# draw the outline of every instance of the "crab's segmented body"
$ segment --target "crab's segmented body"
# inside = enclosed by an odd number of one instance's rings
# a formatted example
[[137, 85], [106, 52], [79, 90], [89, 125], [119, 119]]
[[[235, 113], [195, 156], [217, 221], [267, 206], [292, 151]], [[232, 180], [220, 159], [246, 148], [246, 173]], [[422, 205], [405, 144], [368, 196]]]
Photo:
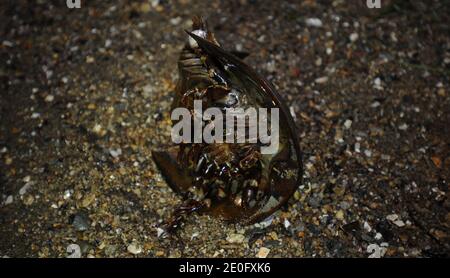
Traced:
[[[276, 108], [280, 109], [279, 138], [279, 145], [276, 153], [266, 154], [261, 152], [262, 143], [247, 137], [246, 143], [180, 143], [166, 152], [153, 152], [154, 159], [171, 187], [186, 199], [185, 204], [176, 212], [198, 210], [216, 215], [228, 220], [252, 223], [270, 215], [288, 200], [301, 182], [302, 169], [299, 145], [293, 121], [280, 97], [268, 82], [239, 59], [222, 49], [200, 18], [194, 18], [193, 31], [189, 32], [189, 41], [181, 52], [178, 64], [179, 70], [179, 80], [172, 108], [183, 107], [189, 109], [194, 117], [194, 100], [200, 100], [204, 109], [215, 107], [219, 109], [225, 114], [231, 108], [241, 108], [245, 110], [249, 108]], [[245, 131], [249, 129], [248, 122], [243, 121], [244, 127]], [[236, 141], [239, 133], [234, 133]], [[223, 129], [224, 137], [227, 130]], [[269, 122], [272, 117], [266, 117]]]

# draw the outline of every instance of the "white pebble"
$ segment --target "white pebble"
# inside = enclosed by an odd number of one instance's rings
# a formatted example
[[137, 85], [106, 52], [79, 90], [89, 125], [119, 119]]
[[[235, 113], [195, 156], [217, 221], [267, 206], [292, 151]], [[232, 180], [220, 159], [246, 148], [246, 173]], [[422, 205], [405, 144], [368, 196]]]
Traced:
[[177, 25], [181, 22], [182, 18], [180, 17], [175, 17], [177, 18], [172, 18], [170, 21], [171, 24], [173, 25]]
[[161, 234], [162, 236], [165, 232], [163, 229], [158, 227], [157, 230], [157, 237], [161, 237]]
[[81, 249], [79, 245], [75, 244], [70, 244], [66, 249], [67, 253], [69, 253], [70, 254], [66, 257], [69, 258], [81, 258]]
[[356, 143], [355, 144], [354, 149], [356, 153], [360, 153], [360, 143], [358, 142]]
[[9, 195], [6, 199], [4, 203], [6, 205], [8, 205], [12, 203], [14, 199], [12, 195]]
[[326, 83], [328, 81], [328, 77], [324, 76], [325, 77], [322, 77], [315, 79], [315, 83], [320, 84]]
[[290, 220], [284, 219], [284, 224], [283, 222], [285, 229], [288, 229], [291, 225], [292, 224], [288, 221]]
[[115, 150], [114, 149], [110, 149], [109, 152], [112, 157], [115, 158], [119, 157], [122, 153], [122, 150], [119, 148]]
[[35, 112], [33, 113], [32, 113], [31, 117], [32, 119], [36, 119], [40, 117], [40, 113]]
[[[195, 30], [193, 31], [192, 32], [192, 33], [202, 38], [206, 38], [206, 32], [202, 30]], [[198, 46], [197, 41], [196, 43], [195, 39], [190, 36], [189, 37], [189, 44], [191, 48], [197, 48]]]
[[358, 40], [359, 36], [357, 33], [352, 33], [349, 38], [351, 42], [356, 42], [354, 41]]
[[99, 133], [102, 131], [102, 126], [99, 124], [95, 124], [95, 126], [93, 128], [93, 132], [98, 134]]
[[316, 27], [322, 27], [323, 23], [322, 22], [319, 18], [309, 18], [305, 20], [305, 22], [307, 26]]
[[63, 199], [65, 199], [65, 200], [71, 197], [72, 193], [72, 190], [69, 189], [64, 191]]
[[350, 129], [350, 128], [352, 124], [352, 120], [348, 119], [344, 122], [344, 126], [346, 129]]
[[380, 249], [379, 245], [375, 244], [369, 244], [366, 251], [369, 253], [370, 253], [369, 258], [381, 258]]
[[397, 220], [393, 222], [396, 226], [401, 227], [405, 226], [405, 223], [401, 220]]
[[191, 240], [192, 240], [197, 237], [198, 237], [199, 233], [198, 232], [194, 232], [191, 236]]
[[267, 71], [271, 72], [275, 72], [276, 70], [275, 62], [273, 61], [269, 61], [266, 65], [266, 67]]
[[136, 255], [141, 253], [142, 251], [141, 245], [140, 247], [137, 243], [130, 243], [132, 244], [128, 245], [127, 250], [129, 252], [132, 254]]
[[376, 108], [380, 106], [381, 105], [380, 102], [376, 101], [374, 102], [369, 106], [372, 108]]
[[265, 247], [261, 247], [258, 252], [257, 257], [260, 258], [266, 258], [268, 255], [270, 251], [270, 249]]
[[52, 102], [54, 100], [54, 96], [50, 94], [45, 97], [45, 102]]
[[389, 214], [391, 215], [387, 215], [386, 218], [388, 220], [393, 222], [397, 220], [398, 219], [398, 215], [396, 214]]

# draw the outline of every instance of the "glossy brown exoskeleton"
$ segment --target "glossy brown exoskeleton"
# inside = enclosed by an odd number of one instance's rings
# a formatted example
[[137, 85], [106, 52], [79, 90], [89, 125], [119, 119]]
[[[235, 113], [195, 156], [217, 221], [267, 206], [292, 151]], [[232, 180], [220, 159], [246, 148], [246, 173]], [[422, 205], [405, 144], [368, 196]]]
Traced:
[[171, 188], [184, 198], [183, 205], [176, 209], [168, 228], [175, 228], [183, 216], [189, 212], [198, 211], [221, 217], [226, 220], [248, 224], [261, 220], [270, 215], [286, 202], [296, 190], [301, 181], [302, 173], [301, 155], [295, 125], [283, 101], [272, 85], [237, 57], [222, 49], [201, 18], [195, 17], [193, 21], [193, 31], [188, 33], [189, 41], [182, 50], [178, 63], [179, 71], [179, 80], [172, 108], [184, 107], [192, 111], [194, 100], [201, 100], [205, 107], [218, 107], [224, 111], [228, 108], [279, 108], [279, 148], [274, 154], [261, 154], [261, 143], [182, 143], [175, 145], [164, 151], [153, 151], [153, 158]]

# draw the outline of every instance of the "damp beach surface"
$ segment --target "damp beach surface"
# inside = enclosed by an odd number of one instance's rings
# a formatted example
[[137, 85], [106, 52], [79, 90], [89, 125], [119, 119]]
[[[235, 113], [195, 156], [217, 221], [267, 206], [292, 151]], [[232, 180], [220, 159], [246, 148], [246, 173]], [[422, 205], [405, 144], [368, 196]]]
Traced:
[[[0, 6], [0, 166], [0, 257], [381, 257], [433, 257], [449, 255], [450, 103], [449, 87], [450, 39], [448, 35], [449, 7], [444, 1], [382, 1], [382, 9], [368, 9], [365, 3], [350, 4], [345, 1], [185, 1], [144, 1], [81, 1], [81, 9], [69, 9], [64, 3], [41, 1], [1, 1]], [[251, 53], [244, 61], [272, 82], [285, 101], [298, 127], [305, 171], [303, 182], [288, 204], [263, 222], [250, 226], [226, 223], [206, 215], [191, 215], [174, 238], [166, 238], [161, 224], [181, 201], [168, 187], [152, 160], [151, 151], [165, 147], [170, 141], [170, 115], [177, 75], [177, 57], [187, 38], [184, 29], [190, 29], [190, 18], [196, 14], [204, 16], [224, 49]]]

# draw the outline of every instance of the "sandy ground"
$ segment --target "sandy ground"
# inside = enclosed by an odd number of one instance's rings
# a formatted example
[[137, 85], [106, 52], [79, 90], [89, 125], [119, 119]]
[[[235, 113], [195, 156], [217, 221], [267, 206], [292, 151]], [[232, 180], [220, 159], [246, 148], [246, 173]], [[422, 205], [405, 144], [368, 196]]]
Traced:
[[[450, 101], [449, 89], [450, 51], [448, 1], [382, 1], [382, 8], [371, 10], [356, 1], [188, 1], [82, 1], [81, 9], [68, 9], [63, 1], [20, 1], [0, 2], [0, 256], [15, 257], [181, 257], [316, 257], [432, 257], [449, 255]], [[153, 162], [150, 151], [165, 146], [170, 139], [169, 113], [176, 79], [178, 54], [186, 39], [185, 31], [193, 14], [204, 15], [224, 48], [251, 52], [246, 62], [273, 82], [291, 110], [298, 127], [305, 167], [304, 182], [286, 207], [260, 225], [252, 226], [228, 224], [204, 215], [192, 215], [174, 238], [163, 238], [157, 230], [181, 201], [167, 186]]]

